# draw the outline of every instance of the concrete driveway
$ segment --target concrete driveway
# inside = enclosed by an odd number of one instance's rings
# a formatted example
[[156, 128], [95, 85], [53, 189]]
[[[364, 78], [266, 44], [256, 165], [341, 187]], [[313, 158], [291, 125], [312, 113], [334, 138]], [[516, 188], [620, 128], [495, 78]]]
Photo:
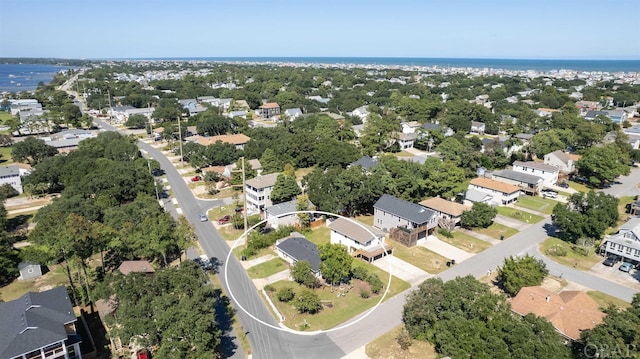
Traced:
[[447, 243], [440, 240], [435, 236], [432, 235], [427, 237], [427, 239], [418, 241], [418, 245], [428, 249], [449, 259], [454, 259], [457, 264], [473, 256], [474, 254], [465, 251]]
[[[375, 266], [387, 272], [389, 272], [391, 266], [392, 275], [397, 277], [409, 283], [413, 286], [418, 284], [428, 278], [432, 277], [433, 275], [424, 271], [423, 270], [392, 255], [388, 255], [373, 262]], [[379, 278], [385, 283], [387, 282], [388, 278]]]

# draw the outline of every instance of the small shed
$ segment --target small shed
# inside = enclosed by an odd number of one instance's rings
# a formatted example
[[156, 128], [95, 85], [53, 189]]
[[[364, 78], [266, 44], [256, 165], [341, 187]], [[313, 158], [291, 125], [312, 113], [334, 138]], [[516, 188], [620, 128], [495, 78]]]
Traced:
[[20, 262], [18, 268], [20, 273], [19, 280], [26, 280], [36, 278], [41, 276], [42, 272], [41, 265], [36, 263], [28, 262]]

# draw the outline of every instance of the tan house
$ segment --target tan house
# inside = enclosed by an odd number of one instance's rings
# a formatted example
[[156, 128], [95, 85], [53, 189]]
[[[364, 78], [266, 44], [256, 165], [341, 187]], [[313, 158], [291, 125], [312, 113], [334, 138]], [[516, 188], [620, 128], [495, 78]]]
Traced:
[[133, 261], [123, 261], [118, 269], [123, 275], [127, 275], [130, 273], [135, 272], [140, 273], [144, 273], [148, 275], [154, 275], [155, 271], [153, 267], [148, 261], [144, 260], [135, 260]]
[[229, 135], [220, 135], [208, 137], [198, 135], [194, 136], [189, 140], [196, 142], [201, 145], [206, 146], [212, 145], [219, 141], [226, 143], [230, 143], [235, 145], [236, 149], [243, 149], [245, 145], [251, 138], [243, 134], [233, 134]]
[[570, 339], [575, 340], [579, 340], [581, 331], [591, 329], [602, 322], [606, 314], [600, 311], [597, 303], [583, 291], [564, 291], [557, 294], [539, 286], [523, 287], [511, 303], [512, 310], [521, 315], [525, 315], [531, 313], [544, 318], [548, 320], [560, 334]]
[[346, 246], [348, 251], [352, 256], [361, 258], [370, 262], [374, 261], [392, 253], [392, 245], [384, 243], [385, 235], [381, 230], [362, 223], [356, 223], [352, 220], [341, 218], [337, 218], [326, 225], [331, 229], [330, 239], [330, 243], [335, 244], [340, 244]]
[[451, 221], [457, 225], [460, 221], [462, 213], [470, 209], [469, 207], [462, 204], [451, 201], [446, 200], [439, 197], [435, 197], [419, 202], [420, 205], [435, 212], [441, 222], [443, 220], [447, 221]]
[[[520, 188], [514, 185], [496, 180], [483, 177], [471, 179], [465, 199], [470, 202], [484, 202], [491, 205], [505, 205], [517, 201], [520, 194]], [[482, 201], [476, 201], [477, 194], [480, 194], [483, 199]], [[486, 196], [492, 197], [486, 201]]]

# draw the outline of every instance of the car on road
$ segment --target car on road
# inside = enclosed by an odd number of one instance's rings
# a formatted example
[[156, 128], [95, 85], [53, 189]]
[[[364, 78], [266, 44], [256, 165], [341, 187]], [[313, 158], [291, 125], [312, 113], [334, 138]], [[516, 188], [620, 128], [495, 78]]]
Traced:
[[201, 222], [205, 222], [208, 221], [208, 218], [206, 214], [202, 213], [199, 216]]
[[620, 265], [619, 270], [625, 272], [630, 272], [630, 271], [633, 267], [634, 266], [630, 263], [628, 262], [624, 262]]
[[616, 264], [618, 260], [617, 257], [611, 256], [607, 257], [603, 262], [603, 265], [611, 267], [615, 265]]
[[202, 180], [202, 177], [198, 175], [191, 178], [192, 183], [193, 182], [197, 182]]
[[230, 222], [231, 218], [231, 216], [229, 215], [225, 215], [225, 216], [221, 218], [218, 220], [218, 224], [225, 224]]
[[542, 191], [542, 193], [543, 197], [556, 198], [558, 197], [558, 192], [552, 190], [546, 189]]
[[566, 182], [560, 182], [556, 184], [558, 185], [556, 186], [563, 188], [569, 188], [569, 184]]

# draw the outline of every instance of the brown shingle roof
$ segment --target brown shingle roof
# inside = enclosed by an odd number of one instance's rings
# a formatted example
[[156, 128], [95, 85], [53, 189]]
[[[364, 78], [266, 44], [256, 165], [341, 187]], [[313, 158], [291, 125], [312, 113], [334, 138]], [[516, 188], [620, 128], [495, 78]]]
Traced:
[[520, 190], [517, 186], [516, 186], [484, 177], [479, 177], [471, 180], [470, 183], [477, 186], [486, 188], [498, 191], [504, 193], [509, 194]]
[[444, 213], [453, 216], [459, 216], [465, 211], [469, 210], [470, 208], [462, 204], [446, 200], [438, 197], [435, 197], [419, 202], [419, 204], [427, 208], [432, 209], [438, 212]]
[[136, 261], [123, 261], [121, 265], [120, 265], [118, 269], [124, 276], [132, 272], [147, 273], [154, 273], [155, 271], [151, 264], [145, 260], [138, 260]]
[[247, 143], [251, 138], [243, 134], [233, 134], [231, 135], [221, 135], [208, 137], [198, 136], [194, 136], [197, 142], [202, 145], [206, 146], [214, 144], [218, 141], [225, 143], [230, 143], [235, 145], [239, 145]]
[[270, 108], [279, 108], [280, 106], [276, 103], [266, 103], [263, 105], [259, 107], [265, 109]]
[[590, 329], [601, 323], [606, 315], [598, 309], [598, 304], [584, 292], [580, 291], [566, 291], [556, 294], [538, 286], [522, 288], [518, 294], [512, 301], [512, 310], [517, 313], [523, 315], [530, 313], [546, 318], [559, 331], [566, 336], [575, 340], [580, 338], [580, 331]]
[[280, 173], [271, 173], [273, 174], [262, 175], [246, 181], [246, 185], [249, 186], [259, 189], [270, 187], [274, 186], [276, 182], [278, 174]]

